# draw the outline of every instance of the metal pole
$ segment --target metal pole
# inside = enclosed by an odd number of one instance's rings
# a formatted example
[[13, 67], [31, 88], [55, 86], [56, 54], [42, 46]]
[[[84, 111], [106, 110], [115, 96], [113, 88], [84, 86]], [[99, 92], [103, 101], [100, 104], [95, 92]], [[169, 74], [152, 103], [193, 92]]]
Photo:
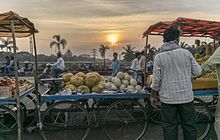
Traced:
[[146, 42], [145, 46], [146, 44], [145, 49], [145, 54], [144, 67], [144, 71], [145, 69], [144, 74], [144, 86], [146, 84], [147, 72], [148, 74], [147, 64], [148, 60], [147, 59], [148, 54], [147, 53], [148, 39], [148, 35], [146, 35]]
[[216, 49], [216, 41], [217, 40], [213, 39], [213, 45], [214, 45], [212, 49], [212, 55]]
[[13, 42], [14, 58], [14, 70], [15, 74], [16, 88], [16, 95], [17, 111], [17, 121], [18, 133], [17, 131], [18, 140], [21, 140], [22, 138], [22, 129], [21, 120], [20, 105], [19, 89], [18, 73], [17, 58], [16, 52], [17, 48], [16, 46], [15, 31], [14, 26], [14, 22], [12, 19], [11, 23], [11, 27], [12, 33]]

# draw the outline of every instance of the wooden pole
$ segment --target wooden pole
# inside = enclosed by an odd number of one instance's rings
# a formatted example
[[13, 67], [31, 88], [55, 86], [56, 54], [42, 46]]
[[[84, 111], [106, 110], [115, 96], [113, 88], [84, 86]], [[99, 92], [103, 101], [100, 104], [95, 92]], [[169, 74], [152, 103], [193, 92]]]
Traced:
[[37, 117], [37, 128], [39, 128], [40, 133], [43, 140], [46, 140], [46, 138], [43, 133], [42, 130], [42, 126], [43, 128], [41, 120], [40, 105], [40, 100], [41, 96], [38, 90], [38, 61], [37, 56], [36, 41], [35, 34], [33, 31], [33, 43], [34, 47], [33, 45], [34, 48], [35, 62], [34, 78], [35, 84], [35, 92], [37, 103], [36, 102]]
[[15, 74], [16, 90], [16, 96], [17, 112], [17, 121], [18, 133], [17, 131], [18, 140], [21, 140], [22, 138], [22, 130], [21, 119], [20, 104], [19, 89], [18, 72], [17, 59], [16, 50], [17, 52], [16, 42], [15, 35], [14, 22], [12, 19], [11, 23], [11, 27], [12, 33], [13, 42], [14, 58], [14, 70]]

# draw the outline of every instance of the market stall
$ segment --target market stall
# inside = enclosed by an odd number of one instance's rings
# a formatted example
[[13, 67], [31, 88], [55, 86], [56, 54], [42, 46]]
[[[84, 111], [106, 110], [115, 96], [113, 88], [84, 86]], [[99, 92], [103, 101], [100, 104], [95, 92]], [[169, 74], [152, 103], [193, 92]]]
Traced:
[[[152, 25], [143, 33], [143, 37], [146, 38], [146, 47], [148, 44], [148, 37], [149, 35], [153, 35], [162, 36], [164, 31], [169, 28], [171, 27], [175, 27], [180, 30], [180, 33], [181, 37], [208, 37], [212, 39], [213, 39], [213, 46], [211, 46], [212, 51], [210, 52], [209, 56], [208, 56], [203, 59], [197, 59], [199, 63], [202, 62], [206, 61], [213, 52], [215, 51], [216, 47], [217, 47], [215, 42], [220, 39], [220, 22], [214, 21], [203, 20], [186, 18], [179, 18], [173, 21], [162, 21]], [[200, 84], [205, 86], [204, 88], [208, 89], [209, 88], [217, 88], [217, 79], [213, 79], [213, 76], [208, 76], [204, 78], [200, 78], [195, 81], [193, 81], [194, 85], [194, 89], [200, 89], [204, 87], [197, 87], [201, 85], [198, 85], [198, 83], [204, 83], [206, 82], [210, 84], [208, 85]], [[200, 42], [201, 41], [197, 40], [194, 42], [199, 41], [200, 44]], [[209, 46], [207, 45], [207, 47], [211, 47]]]
[[15, 94], [16, 100], [7, 100], [2, 99], [2, 101], [12, 101], [16, 102], [17, 130], [18, 136], [18, 140], [21, 140], [22, 136], [21, 137], [22, 133], [21, 114], [21, 108], [20, 110], [21, 105], [20, 101], [20, 97], [27, 94], [28, 93], [22, 94], [20, 95], [19, 81], [18, 74], [17, 58], [16, 51], [17, 51], [16, 38], [21, 38], [26, 37], [33, 36], [34, 47], [35, 57], [35, 85], [34, 89], [37, 96], [38, 96], [38, 92], [37, 75], [37, 54], [36, 50], [35, 33], [39, 32], [35, 29], [35, 28], [33, 23], [29, 20], [26, 18], [22, 17], [15, 13], [11, 11], [6, 13], [0, 14], [0, 37], [12, 37], [13, 41], [14, 68], [15, 80]]
[[[182, 18], [180, 17], [173, 21], [161, 21], [150, 26], [143, 34], [143, 38], [146, 38], [146, 46], [148, 46], [148, 40], [150, 35], [155, 36], [162, 36], [165, 30], [172, 27], [176, 27], [180, 32], [180, 36], [183, 37], [208, 37], [212, 39], [213, 39], [213, 43], [211, 43], [203, 45], [205, 49], [205, 56], [200, 57], [200, 56], [196, 51], [195, 57], [197, 61], [201, 64], [208, 60], [208, 59], [215, 50], [217, 48], [216, 44], [216, 40], [219, 41], [220, 39], [220, 22], [214, 21], [203, 20], [186, 18]], [[202, 139], [208, 134], [210, 127], [210, 122], [211, 120], [208, 114], [212, 114], [215, 110], [215, 108], [218, 98], [218, 82], [216, 78], [216, 73], [214, 72], [192, 81], [194, 95], [196, 96], [196, 100], [198, 97], [205, 105], [202, 107], [199, 106], [202, 104], [194, 103], [195, 107], [195, 108], [199, 108], [202, 109], [207, 108], [208, 111], [205, 113], [203, 112], [206, 124], [209, 124], [203, 127], [204, 128], [202, 132], [197, 131], [200, 133], [198, 139]], [[195, 40], [195, 45], [198, 49], [200, 46], [200, 40]], [[160, 111], [159, 109], [157, 114], [158, 116], [156, 121], [160, 123]], [[151, 77], [149, 76], [147, 80], [148, 82], [152, 81]], [[196, 114], [198, 114], [197, 110], [196, 109]]]

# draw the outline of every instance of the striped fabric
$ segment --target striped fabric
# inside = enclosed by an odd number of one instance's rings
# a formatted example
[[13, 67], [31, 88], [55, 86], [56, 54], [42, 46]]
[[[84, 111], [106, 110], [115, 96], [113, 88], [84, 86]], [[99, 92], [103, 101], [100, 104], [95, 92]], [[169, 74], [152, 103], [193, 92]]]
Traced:
[[191, 102], [194, 98], [191, 81], [193, 76], [199, 76], [202, 72], [201, 66], [198, 64], [192, 55], [189, 51], [181, 48], [174, 42], [168, 42], [170, 43], [165, 43], [160, 49], [165, 50], [160, 53], [156, 55], [154, 62], [153, 78], [153, 82], [151, 86], [154, 90], [159, 91], [160, 98], [161, 102], [169, 104], [179, 104]]

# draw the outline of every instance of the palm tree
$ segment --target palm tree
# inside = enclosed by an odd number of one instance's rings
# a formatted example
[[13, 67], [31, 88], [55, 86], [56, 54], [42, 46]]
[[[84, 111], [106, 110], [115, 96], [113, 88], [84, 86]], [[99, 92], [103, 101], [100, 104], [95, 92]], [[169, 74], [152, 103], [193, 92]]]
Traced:
[[99, 48], [99, 52], [101, 56], [104, 60], [104, 68], [105, 66], [105, 59], [106, 51], [110, 48], [106, 45], [101, 44]]
[[66, 39], [60, 37], [62, 36], [58, 35], [55, 35], [54, 34], [53, 39], [50, 43], [50, 47], [51, 49], [54, 45], [55, 49], [55, 53], [58, 51], [56, 50], [60, 51], [62, 45], [63, 49], [64, 49], [67, 44], [67, 43]]
[[132, 47], [130, 43], [129, 45], [126, 45], [126, 47], [123, 47], [124, 51], [123, 53], [122, 51], [122, 55], [124, 55], [124, 60], [127, 61], [132, 61], [135, 57], [134, 53], [135, 47]]
[[[7, 53], [9, 50], [11, 53], [13, 45], [13, 41], [12, 38], [8, 37], [9, 38], [4, 39], [6, 38], [0, 38], [1, 44], [0, 43], [0, 48], [3, 50], [5, 48]], [[17, 49], [18, 49], [18, 48], [17, 47]]]

